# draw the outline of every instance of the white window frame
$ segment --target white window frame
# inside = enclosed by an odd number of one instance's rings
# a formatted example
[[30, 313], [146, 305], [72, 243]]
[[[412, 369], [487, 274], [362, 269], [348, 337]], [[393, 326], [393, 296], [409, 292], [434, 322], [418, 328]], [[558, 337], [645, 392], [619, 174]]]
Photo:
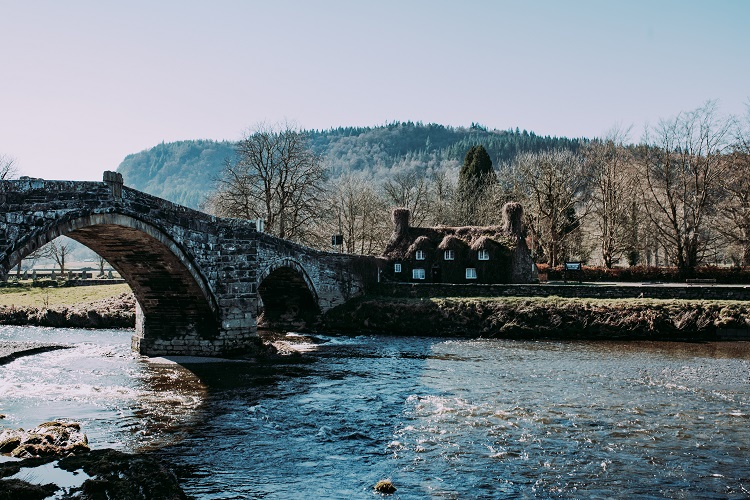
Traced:
[[425, 274], [425, 269], [421, 268], [416, 268], [412, 270], [412, 279], [419, 280], [424, 280], [426, 275]]
[[395, 263], [394, 266], [394, 273], [401, 273], [402, 271], [402, 264], [400, 263]]
[[455, 260], [455, 254], [454, 250], [450, 249], [448, 249], [444, 251], [444, 260], [448, 261], [451, 260]]
[[482, 249], [478, 250], [478, 260], [482, 260], [485, 261], [490, 260], [489, 251], [486, 249]]
[[466, 268], [466, 279], [477, 279], [477, 277], [476, 268]]
[[424, 250], [416, 250], [415, 255], [415, 259], [418, 260], [425, 260], [425, 254]]

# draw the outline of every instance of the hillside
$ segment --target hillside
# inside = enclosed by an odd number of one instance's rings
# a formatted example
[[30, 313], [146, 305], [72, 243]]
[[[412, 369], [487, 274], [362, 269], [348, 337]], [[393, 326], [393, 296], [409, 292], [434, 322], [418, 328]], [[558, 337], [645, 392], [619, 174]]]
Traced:
[[[426, 164], [427, 157], [439, 161], [461, 161], [469, 148], [476, 144], [483, 144], [496, 165], [512, 160], [518, 153], [539, 151], [557, 148], [577, 150], [582, 140], [535, 135], [531, 132], [515, 130], [499, 131], [472, 124], [469, 128], [410, 122], [397, 122], [377, 127], [341, 127], [324, 131], [307, 131], [312, 149], [324, 157], [333, 177], [349, 171], [370, 171], [376, 179], [387, 180], [394, 165], [417, 161]], [[150, 149], [127, 156], [118, 168], [128, 186], [196, 209], [210, 191], [226, 160], [234, 157], [233, 143], [227, 141], [189, 140], [170, 143], [162, 143]]]
[[205, 140], [189, 140], [170, 143], [162, 143], [148, 150], [128, 155], [116, 170], [123, 175], [126, 185], [159, 197], [193, 208], [198, 208], [220, 172], [226, 159], [234, 156], [234, 144], [226, 141], [220, 142]]

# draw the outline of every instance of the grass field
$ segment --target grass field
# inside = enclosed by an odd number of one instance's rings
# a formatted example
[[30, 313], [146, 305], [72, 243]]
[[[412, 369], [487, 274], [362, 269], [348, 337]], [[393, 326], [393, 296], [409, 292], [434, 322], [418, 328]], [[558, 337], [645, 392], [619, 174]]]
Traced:
[[74, 287], [49, 288], [33, 287], [16, 287], [0, 288], [0, 305], [23, 307], [43, 307], [57, 305], [67, 305], [90, 302], [130, 292], [128, 284], [114, 284], [110, 285], [80, 286]]

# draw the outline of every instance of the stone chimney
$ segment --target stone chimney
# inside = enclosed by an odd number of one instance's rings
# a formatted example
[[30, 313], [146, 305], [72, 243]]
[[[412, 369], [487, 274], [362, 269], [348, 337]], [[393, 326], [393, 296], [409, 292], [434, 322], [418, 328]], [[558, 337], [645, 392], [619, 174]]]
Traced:
[[523, 237], [523, 208], [521, 204], [517, 202], [508, 202], [502, 207], [503, 221], [503, 230], [514, 235], [520, 239]]
[[410, 219], [410, 213], [409, 209], [405, 208], [395, 208], [392, 212], [392, 219], [394, 226], [394, 236], [402, 237], [406, 235], [409, 227]]

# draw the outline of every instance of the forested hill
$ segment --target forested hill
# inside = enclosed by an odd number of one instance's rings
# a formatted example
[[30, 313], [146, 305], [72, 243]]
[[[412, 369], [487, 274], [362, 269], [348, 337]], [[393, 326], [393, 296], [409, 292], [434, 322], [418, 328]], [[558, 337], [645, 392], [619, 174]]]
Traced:
[[234, 144], [227, 141], [219, 142], [207, 140], [190, 140], [170, 143], [162, 143], [148, 150], [126, 156], [117, 169], [123, 176], [126, 185], [159, 197], [196, 209], [211, 189], [215, 178], [222, 169], [225, 158], [234, 157]]
[[[376, 181], [387, 179], [392, 168], [405, 162], [430, 164], [443, 161], [462, 161], [466, 152], [474, 145], [482, 143], [496, 166], [511, 160], [520, 152], [535, 152], [557, 148], [577, 150], [582, 140], [537, 135], [532, 132], [513, 130], [490, 130], [477, 124], [467, 128], [409, 122], [397, 122], [375, 127], [343, 127], [322, 131], [307, 131], [313, 151], [324, 157], [334, 176], [350, 170], [371, 172]], [[159, 144], [151, 149], [126, 156], [117, 171], [123, 174], [126, 185], [189, 207], [197, 208], [211, 190], [227, 158], [234, 158], [233, 143], [225, 141], [194, 140]]]

